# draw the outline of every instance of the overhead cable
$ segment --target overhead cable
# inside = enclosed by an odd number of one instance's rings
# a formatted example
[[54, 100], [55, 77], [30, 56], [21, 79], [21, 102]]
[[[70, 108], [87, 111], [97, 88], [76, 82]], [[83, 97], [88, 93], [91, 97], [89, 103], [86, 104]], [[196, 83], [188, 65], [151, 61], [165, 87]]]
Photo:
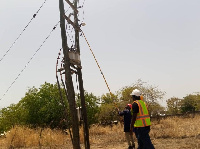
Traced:
[[1, 101], [5, 95], [6, 95], [9, 90], [19, 77], [22, 73], [27, 67], [31, 61], [35, 56], [37, 53], [41, 48], [47, 40], [51, 35], [51, 34], [56, 28], [60, 22], [60, 20], [53, 28], [49, 34], [45, 39], [43, 42], [35, 52], [31, 58], [30, 59], [25, 66], [17, 76], [11, 84], [3, 95], [2, 98], [0, 98]]
[[[19, 77], [26, 68], [31, 61], [37, 53], [41, 48], [46, 41], [50, 36], [51, 34], [56, 28], [60, 22], [59, 20], [57, 23], [53, 28], [49, 34], [45, 39], [38, 49], [37, 49], [33, 55], [30, 59], [25, 66], [18, 75], [8, 88], [1, 98], [0, 99], [1, 101], [5, 95], [6, 95], [9, 90]], [[65, 13], [69, 10], [70, 6], [66, 12], [65, 10]]]
[[37, 11], [33, 16], [31, 19], [22, 31], [12, 44], [2, 57], [0, 60], [0, 62], [1, 62], [11, 49], [19, 38], [20, 38], [23, 33], [29, 25], [39, 12], [46, 2], [48, 0], [45, 0], [38, 10]]

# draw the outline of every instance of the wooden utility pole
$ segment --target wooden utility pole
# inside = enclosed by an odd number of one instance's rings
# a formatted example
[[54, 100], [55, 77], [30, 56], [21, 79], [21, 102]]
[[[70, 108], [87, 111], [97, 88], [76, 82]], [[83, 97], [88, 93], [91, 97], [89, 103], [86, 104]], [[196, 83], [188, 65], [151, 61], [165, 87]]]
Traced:
[[[85, 149], [90, 149], [89, 134], [88, 122], [87, 117], [87, 113], [85, 101], [84, 91], [82, 75], [81, 67], [78, 67], [77, 70], [79, 85], [80, 94], [82, 110], [83, 121], [84, 133], [84, 139]], [[76, 27], [75, 29], [74, 27], [75, 31], [75, 48], [76, 48], [78, 53], [80, 54], [80, 50], [79, 37], [79, 26], [78, 22], [77, 11], [76, 12], [75, 10], [77, 10], [77, 0], [74, 0], [74, 7], [75, 7], [74, 12], [74, 23]]]
[[59, 0], [60, 18], [61, 38], [62, 36], [62, 45], [64, 57], [64, 61], [65, 77], [65, 82], [67, 90], [69, 106], [70, 110], [72, 126], [73, 135], [73, 139], [72, 143], [73, 145], [73, 149], [80, 149], [80, 143], [79, 128], [77, 112], [75, 102], [75, 95], [73, 83], [71, 74], [70, 65], [70, 61], [68, 53], [69, 53], [69, 49], [67, 43], [67, 39], [65, 27], [65, 20], [64, 15], [65, 13], [63, 0]]

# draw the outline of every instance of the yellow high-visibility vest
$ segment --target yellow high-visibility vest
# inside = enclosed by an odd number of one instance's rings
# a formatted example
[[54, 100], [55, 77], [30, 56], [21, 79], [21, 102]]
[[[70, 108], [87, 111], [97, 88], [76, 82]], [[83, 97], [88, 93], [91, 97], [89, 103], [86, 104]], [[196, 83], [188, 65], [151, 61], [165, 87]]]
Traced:
[[148, 110], [144, 101], [140, 100], [135, 100], [137, 101], [133, 101], [138, 104], [139, 109], [139, 113], [137, 113], [136, 121], [135, 122], [134, 127], [143, 127], [150, 126], [151, 124], [150, 117], [148, 111]]

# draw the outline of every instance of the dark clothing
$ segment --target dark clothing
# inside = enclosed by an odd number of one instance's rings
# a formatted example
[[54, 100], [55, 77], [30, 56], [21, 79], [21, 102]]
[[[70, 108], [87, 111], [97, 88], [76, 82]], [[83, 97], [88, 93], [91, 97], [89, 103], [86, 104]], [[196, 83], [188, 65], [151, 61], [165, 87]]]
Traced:
[[[135, 127], [135, 134], [138, 141], [138, 149], [154, 149], [154, 147], [151, 141], [149, 134], [150, 130], [150, 126], [145, 126], [147, 127]], [[135, 101], [132, 105], [133, 114], [134, 113], [139, 113], [139, 107], [137, 103]]]
[[126, 109], [121, 112], [119, 112], [120, 117], [121, 116], [124, 116], [124, 132], [130, 132], [130, 127], [132, 115], [131, 116], [131, 111], [127, 109]]
[[149, 136], [150, 128], [150, 126], [146, 126], [148, 127], [139, 127], [135, 128], [135, 134], [137, 138], [138, 142], [138, 149], [154, 149], [154, 147]]
[[132, 109], [133, 113], [139, 113], [139, 107], [137, 103], [135, 101], [132, 105]]

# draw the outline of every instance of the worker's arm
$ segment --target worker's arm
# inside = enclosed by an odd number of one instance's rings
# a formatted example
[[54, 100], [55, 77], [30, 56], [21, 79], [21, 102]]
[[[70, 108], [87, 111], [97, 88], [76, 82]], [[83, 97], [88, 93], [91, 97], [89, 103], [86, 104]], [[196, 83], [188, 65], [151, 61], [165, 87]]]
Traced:
[[121, 116], [125, 115], [125, 111], [118, 111], [118, 115]]
[[138, 113], [133, 113], [131, 121], [130, 130], [131, 134], [133, 131], [133, 127], [136, 120], [137, 114]]

